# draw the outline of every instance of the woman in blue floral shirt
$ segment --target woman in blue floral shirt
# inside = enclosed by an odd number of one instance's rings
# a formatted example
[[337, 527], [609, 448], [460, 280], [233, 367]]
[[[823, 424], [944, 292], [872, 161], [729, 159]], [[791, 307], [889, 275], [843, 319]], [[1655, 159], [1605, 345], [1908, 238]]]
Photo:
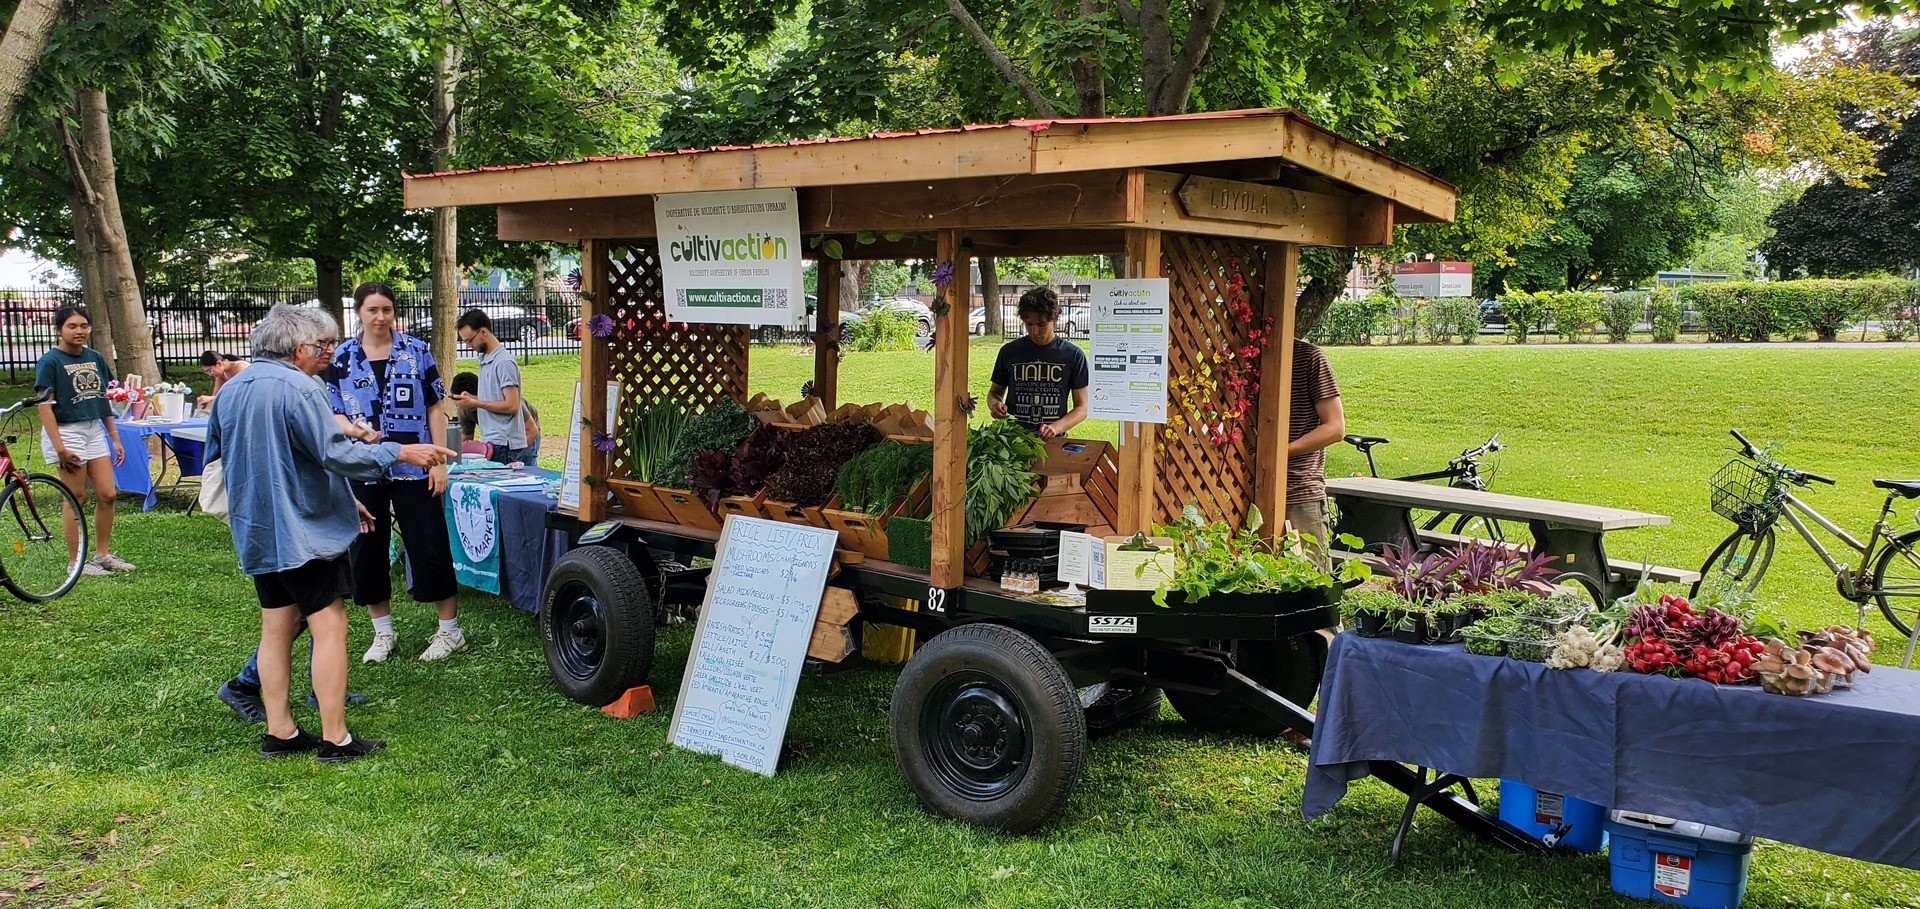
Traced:
[[[354, 600], [367, 608], [376, 634], [363, 662], [384, 662], [397, 642], [391, 619], [390, 536], [397, 521], [409, 562], [410, 593], [416, 601], [436, 605], [440, 625], [420, 658], [425, 661], [439, 660], [467, 647], [457, 619], [456, 580], [444, 507], [439, 498], [448, 483], [444, 465], [426, 471], [397, 462], [383, 481], [353, 484], [356, 497], [376, 519], [372, 530], [361, 534], [351, 550]], [[353, 293], [361, 334], [341, 344], [325, 376], [333, 409], [349, 437], [405, 443], [431, 443], [442, 420], [437, 406], [445, 395], [438, 369], [425, 341], [395, 330], [394, 290], [386, 284], [371, 281], [358, 286]]]

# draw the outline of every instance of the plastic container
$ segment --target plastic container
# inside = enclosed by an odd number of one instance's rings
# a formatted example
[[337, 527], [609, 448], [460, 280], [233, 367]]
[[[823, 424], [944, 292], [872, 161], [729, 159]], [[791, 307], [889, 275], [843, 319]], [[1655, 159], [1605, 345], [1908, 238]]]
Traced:
[[1701, 909], [1733, 909], [1742, 901], [1747, 884], [1753, 841], [1752, 836], [1707, 825], [1621, 811], [1611, 811], [1605, 825], [1610, 843], [1611, 884], [1615, 893]]
[[1558, 845], [1583, 853], [1598, 853], [1607, 847], [1606, 826], [1607, 811], [1604, 806], [1558, 794], [1536, 790], [1517, 780], [1501, 779], [1500, 784], [1499, 818], [1503, 821], [1538, 838], [1546, 838], [1563, 824], [1570, 826], [1557, 841]]

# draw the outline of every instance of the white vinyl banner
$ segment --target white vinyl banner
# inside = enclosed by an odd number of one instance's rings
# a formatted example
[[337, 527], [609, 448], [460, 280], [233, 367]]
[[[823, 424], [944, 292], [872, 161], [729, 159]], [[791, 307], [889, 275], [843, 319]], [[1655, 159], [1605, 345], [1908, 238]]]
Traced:
[[655, 214], [668, 319], [683, 322], [754, 325], [791, 325], [797, 313], [803, 313], [802, 254], [795, 189], [775, 189], [666, 194], [656, 196]]

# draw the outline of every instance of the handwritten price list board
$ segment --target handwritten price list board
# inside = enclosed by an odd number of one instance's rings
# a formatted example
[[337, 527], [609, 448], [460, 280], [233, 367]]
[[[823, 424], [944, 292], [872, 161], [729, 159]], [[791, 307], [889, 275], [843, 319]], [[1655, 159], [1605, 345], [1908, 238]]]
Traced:
[[671, 727], [669, 740], [682, 748], [720, 755], [726, 763], [772, 777], [838, 537], [835, 531], [730, 515], [724, 525]]

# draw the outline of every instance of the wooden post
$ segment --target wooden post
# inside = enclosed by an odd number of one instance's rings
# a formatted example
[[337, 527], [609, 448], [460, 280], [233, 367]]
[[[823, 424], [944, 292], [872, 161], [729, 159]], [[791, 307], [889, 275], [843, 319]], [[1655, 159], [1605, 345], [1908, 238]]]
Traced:
[[[1117, 533], [1130, 534], [1149, 529], [1157, 517], [1155, 455], [1161, 424], [1121, 422], [1116, 463], [1118, 474]], [[1158, 230], [1129, 229], [1124, 232], [1124, 265], [1126, 278], [1152, 278], [1161, 276], [1161, 234]]]
[[962, 408], [968, 396], [969, 291], [971, 264], [961, 244], [961, 232], [949, 229], [937, 231], [936, 263], [952, 263], [952, 278], [939, 292], [938, 301], [946, 310], [935, 317], [935, 355], [934, 460], [932, 476], [931, 534], [931, 585], [936, 588], [955, 589], [963, 583], [966, 557], [965, 518], [965, 480], [968, 416]]
[[841, 291], [841, 263], [839, 259], [821, 258], [817, 268], [817, 303], [815, 331], [814, 395], [821, 400], [825, 409], [830, 412], [837, 408], [838, 343]]
[[[608, 341], [584, 330], [595, 314], [610, 310], [608, 270], [609, 240], [582, 240], [582, 289], [579, 314], [582, 339], [579, 380], [582, 412], [576, 416], [600, 431], [613, 431], [603, 425], [607, 405], [605, 385], [609, 362]], [[578, 519], [591, 523], [604, 519], [607, 509], [607, 475], [610, 461], [609, 454], [596, 450], [590, 443], [592, 430], [581, 428], [581, 482]], [[576, 427], [567, 427], [569, 435]]]
[[1263, 535], [1276, 539], [1283, 532], [1286, 512], [1287, 445], [1289, 440], [1296, 324], [1298, 273], [1298, 245], [1288, 243], [1275, 243], [1265, 245], [1262, 313], [1274, 319], [1274, 332], [1261, 356], [1261, 390], [1257, 403], [1258, 418], [1254, 454], [1258, 468], [1255, 503], [1264, 517]]

